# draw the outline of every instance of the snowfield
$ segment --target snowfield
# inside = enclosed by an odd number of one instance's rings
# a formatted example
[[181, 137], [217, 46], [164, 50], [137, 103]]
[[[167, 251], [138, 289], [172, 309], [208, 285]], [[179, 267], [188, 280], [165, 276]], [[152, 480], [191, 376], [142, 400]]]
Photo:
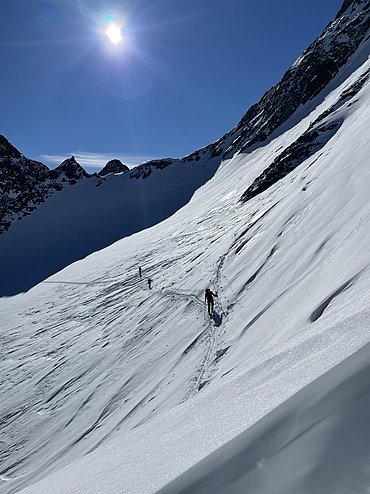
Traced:
[[[352, 59], [337, 77], [350, 74], [339, 86], [334, 85], [324, 101], [295, 125], [248, 154], [238, 154], [222, 164], [214, 176], [196, 192], [188, 204], [162, 223], [123, 239], [64, 269], [24, 294], [0, 299], [1, 398], [0, 419], [1, 493], [48, 494], [115, 494], [188, 493], [233, 493], [256, 492], [260, 494], [321, 493], [369, 493], [370, 477], [370, 399], [370, 302], [369, 298], [370, 264], [369, 166], [370, 86], [368, 78], [357, 93], [340, 98], [370, 67], [370, 60], [351, 72]], [[323, 126], [341, 122], [329, 140], [290, 173], [266, 191], [243, 204], [239, 199], [250, 184], [320, 116]], [[214, 317], [210, 320], [204, 305], [204, 288], [218, 292]]]
[[[370, 344], [339, 365], [310, 384], [261, 420], [157, 493], [159, 494], [186, 493], [190, 494], [227, 493], [241, 494], [246, 492], [286, 494], [295, 494], [299, 492], [323, 492], [350, 493], [369, 492], [370, 427], [368, 416], [370, 405], [370, 360], [369, 356]], [[368, 312], [367, 325], [370, 320]]]

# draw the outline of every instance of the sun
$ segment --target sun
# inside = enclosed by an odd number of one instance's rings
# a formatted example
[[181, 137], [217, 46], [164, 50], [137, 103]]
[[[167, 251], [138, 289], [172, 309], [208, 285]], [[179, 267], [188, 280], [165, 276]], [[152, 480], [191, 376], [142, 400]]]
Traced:
[[121, 42], [122, 38], [121, 30], [117, 25], [113, 24], [112, 24], [107, 28], [106, 33], [106, 34], [109, 39], [113, 44], [117, 44]]

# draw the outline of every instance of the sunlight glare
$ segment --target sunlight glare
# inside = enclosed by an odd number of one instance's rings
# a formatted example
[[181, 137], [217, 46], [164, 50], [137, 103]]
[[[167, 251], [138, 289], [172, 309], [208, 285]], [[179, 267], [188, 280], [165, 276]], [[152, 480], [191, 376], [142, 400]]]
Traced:
[[113, 44], [118, 44], [122, 39], [121, 29], [120, 29], [117, 25], [111, 24], [106, 31], [106, 34], [110, 40]]

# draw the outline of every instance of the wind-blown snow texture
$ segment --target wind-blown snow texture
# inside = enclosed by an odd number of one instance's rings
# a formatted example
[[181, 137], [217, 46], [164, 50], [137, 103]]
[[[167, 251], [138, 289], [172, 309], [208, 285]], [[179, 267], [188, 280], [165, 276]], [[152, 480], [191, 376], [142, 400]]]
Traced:
[[160, 490], [158, 494], [204, 494], [215, 493], [234, 494], [255, 493], [296, 494], [300, 492], [319, 493], [355, 493], [368, 492], [369, 486], [370, 432], [369, 412], [370, 406], [370, 344], [316, 380], [266, 416], [259, 422], [230, 442], [168, 486]]
[[[0, 299], [1, 388], [0, 423], [1, 493], [8, 494], [24, 489], [27, 494], [127, 493], [147, 494], [159, 491], [175, 493], [236, 492], [286, 493], [307, 492], [367, 493], [370, 480], [368, 445], [362, 439], [369, 433], [368, 348], [361, 349], [370, 342], [369, 268], [370, 220], [369, 210], [370, 98], [368, 47], [364, 42], [333, 80], [316, 106], [308, 101], [267, 144], [223, 161], [216, 174], [194, 194], [189, 203], [168, 219], [69, 266], [23, 295]], [[239, 201], [246, 190], [272, 163], [285, 172], [271, 185], [243, 203]], [[203, 294], [207, 285], [219, 293], [213, 320], [205, 312]], [[296, 162], [292, 153], [308, 142], [315, 145]], [[175, 479], [210, 454], [215, 453], [179, 479]], [[154, 281], [151, 291], [146, 283], [149, 277]], [[349, 449], [341, 454], [343, 444]]]

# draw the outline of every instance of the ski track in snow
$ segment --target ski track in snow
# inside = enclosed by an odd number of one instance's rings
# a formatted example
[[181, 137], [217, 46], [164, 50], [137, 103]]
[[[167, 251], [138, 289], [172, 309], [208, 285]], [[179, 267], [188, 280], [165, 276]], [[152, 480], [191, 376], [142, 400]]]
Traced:
[[[99, 428], [113, 415], [121, 403], [129, 400], [129, 391], [134, 389], [135, 373], [130, 370], [130, 376], [123, 382], [118, 378], [118, 386], [109, 384], [115, 391], [106, 393], [108, 380], [113, 382], [117, 379], [110, 368], [112, 364], [105, 354], [116, 345], [120, 345], [119, 353], [130, 361], [138, 359], [138, 354], [145, 355], [144, 345], [148, 345], [154, 324], [148, 331], [140, 328], [151, 320], [149, 314], [139, 318], [140, 313], [136, 310], [138, 330], [129, 331], [124, 343], [119, 342], [122, 336], [114, 327], [122, 320], [124, 312], [132, 312], [128, 306], [140, 308], [144, 306], [154, 297], [169, 311], [179, 300], [186, 309], [199, 315], [201, 325], [193, 341], [183, 347], [166, 375], [171, 376], [182, 359], [195, 350], [197, 354], [192, 371], [188, 372], [188, 389], [178, 402], [185, 401], [197, 393], [208, 371], [216, 342], [217, 327], [210, 320], [199, 295], [172, 289], [156, 288], [149, 290], [147, 286], [147, 277], [158, 278], [163, 270], [183, 257], [175, 255], [174, 259], [163, 259], [145, 270], [145, 279], [136, 274], [125, 277], [118, 276], [110, 280], [97, 278], [92, 281], [68, 281], [64, 279], [49, 280], [43, 283], [53, 287], [56, 301], [48, 303], [41, 322], [38, 318], [40, 310], [33, 306], [18, 316], [26, 317], [30, 330], [23, 336], [24, 324], [11, 328], [12, 337], [2, 342], [8, 357], [3, 380], [7, 385], [7, 390], [22, 388], [22, 395], [28, 397], [28, 405], [15, 412], [8, 412], [11, 407], [5, 405], [0, 421], [1, 426], [14, 442], [15, 452], [19, 449], [16, 440], [27, 433], [27, 423], [30, 416], [35, 414], [42, 418], [51, 418], [62, 408], [69, 409], [59, 424], [51, 426], [52, 435], [32, 440], [32, 454], [40, 453], [54, 441], [57, 434], [61, 436], [76, 425], [72, 440], [52, 455], [52, 459], [41, 467], [46, 470], [48, 465], [60, 459]], [[93, 450], [112, 436], [126, 421], [130, 421], [144, 405], [148, 405], [168, 377], [160, 376], [139, 401], [134, 400], [134, 405], [113, 424], [89, 451]], [[12, 479], [12, 472], [18, 472], [28, 461], [28, 454], [2, 471], [2, 478]], [[101, 406], [92, 415], [89, 411], [98, 395], [103, 397]], [[86, 345], [85, 338], [90, 338], [93, 322], [94, 328], [99, 328], [91, 345]], [[81, 429], [81, 415], [91, 416]], [[133, 263], [132, 268], [145, 263], [145, 257]], [[133, 420], [135, 426], [144, 423], [148, 418]], [[14, 476], [22, 486], [22, 474]], [[78, 401], [72, 398], [77, 394], [82, 395]], [[130, 302], [126, 307], [122, 302], [128, 298]], [[217, 300], [215, 309], [222, 310]], [[76, 307], [71, 314], [70, 307]], [[75, 366], [76, 360], [82, 364]], [[15, 426], [17, 418], [20, 422]]]

